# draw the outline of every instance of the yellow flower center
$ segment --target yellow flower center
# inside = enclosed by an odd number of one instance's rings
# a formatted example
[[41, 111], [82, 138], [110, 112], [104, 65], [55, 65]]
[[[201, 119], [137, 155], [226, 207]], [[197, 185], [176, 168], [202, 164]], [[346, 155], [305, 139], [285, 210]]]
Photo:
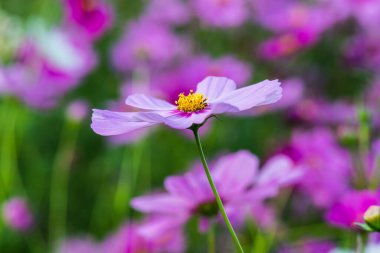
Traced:
[[180, 93], [178, 96], [178, 100], [174, 102], [177, 106], [177, 109], [183, 112], [196, 112], [202, 110], [207, 107], [207, 99], [203, 94], [196, 92], [195, 94], [191, 89], [189, 93], [190, 94], [186, 95], [184, 93]]

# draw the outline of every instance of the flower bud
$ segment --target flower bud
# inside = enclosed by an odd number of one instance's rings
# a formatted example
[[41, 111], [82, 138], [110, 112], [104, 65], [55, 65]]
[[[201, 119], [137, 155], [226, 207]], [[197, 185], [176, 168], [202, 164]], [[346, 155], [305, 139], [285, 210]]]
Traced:
[[380, 231], [380, 206], [370, 206], [367, 210], [364, 215], [364, 219], [368, 226], [377, 231]]

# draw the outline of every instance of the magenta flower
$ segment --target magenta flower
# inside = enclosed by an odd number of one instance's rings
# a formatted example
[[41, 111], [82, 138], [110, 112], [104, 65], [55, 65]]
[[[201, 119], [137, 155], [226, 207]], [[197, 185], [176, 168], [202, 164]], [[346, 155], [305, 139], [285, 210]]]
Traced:
[[147, 6], [144, 11], [143, 16], [144, 19], [149, 20], [156, 22], [159, 22], [172, 25], [181, 25], [185, 24], [190, 21], [191, 15], [189, 8], [186, 3], [180, 0], [152, 0], [148, 2]]
[[245, 0], [193, 0], [192, 3], [194, 10], [195, 14], [208, 26], [221, 27], [235, 27], [241, 25], [245, 22], [248, 17], [249, 12], [248, 11]]
[[3, 217], [4, 221], [7, 225], [15, 230], [24, 232], [31, 228], [31, 225], [32, 227], [34, 221], [33, 216], [26, 201], [22, 198], [20, 198], [16, 197], [9, 200], [3, 204]]
[[191, 91], [186, 95], [183, 93], [179, 94], [178, 99], [175, 103], [171, 103], [141, 94], [131, 95], [126, 100], [126, 104], [146, 111], [143, 112], [117, 112], [94, 109], [91, 128], [97, 133], [104, 136], [122, 134], [146, 127], [153, 126], [162, 123], [176, 129], [186, 129], [195, 124], [202, 124], [210, 117], [217, 114], [226, 113], [235, 113], [250, 109], [256, 106], [273, 103], [281, 98], [281, 88], [279, 82], [266, 80], [255, 85], [251, 85], [240, 89], [236, 89], [236, 83], [230, 79], [221, 77], [208, 77], [199, 83], [195, 92]]
[[306, 239], [301, 242], [296, 243], [291, 245], [288, 245], [282, 248], [276, 253], [316, 253], [329, 252], [335, 248], [335, 244], [333, 242], [329, 241], [325, 241], [314, 239]]
[[78, 100], [71, 102], [68, 106], [66, 110], [66, 117], [75, 122], [80, 122], [82, 121], [88, 116], [89, 112], [89, 107], [87, 102], [83, 100]]
[[64, 0], [65, 10], [65, 21], [67, 25], [76, 29], [83, 33], [91, 39], [100, 37], [105, 31], [111, 27], [113, 19], [113, 12], [111, 8], [105, 1], [101, 0]]
[[121, 39], [115, 45], [112, 52], [112, 60], [115, 67], [121, 71], [129, 71], [141, 65], [151, 67], [161, 67], [167, 65], [187, 52], [187, 42], [182, 39], [177, 37], [170, 29], [167, 25], [147, 20], [141, 20], [129, 23]]
[[352, 191], [348, 192], [328, 210], [325, 217], [328, 222], [333, 225], [341, 228], [350, 229], [354, 228], [354, 223], [364, 223], [363, 215], [368, 208], [373, 205], [380, 205], [380, 199], [378, 193], [367, 190], [362, 191]]
[[[286, 157], [281, 155], [274, 157], [267, 162], [259, 172], [259, 162], [258, 158], [247, 151], [241, 151], [220, 157], [216, 162], [211, 165], [214, 169], [210, 170], [218, 189], [228, 215], [235, 224], [241, 224], [245, 217], [253, 215], [259, 222], [262, 219], [266, 220], [268, 210], [263, 208], [263, 200], [277, 195], [280, 188], [294, 183], [300, 179], [302, 175], [301, 171], [296, 169], [291, 161]], [[218, 208], [212, 191], [203, 173], [201, 164], [197, 163], [191, 170], [183, 175], [168, 177], [165, 181], [165, 188], [167, 192], [138, 197], [132, 200], [132, 206], [139, 211], [155, 215], [161, 218], [160, 223], [155, 223], [150, 227], [155, 227], [158, 234], [169, 227], [183, 225], [190, 217], [199, 215], [200, 219], [200, 228], [202, 231], [206, 230], [210, 218], [216, 217], [218, 213]], [[255, 208], [259, 205], [262, 208]]]
[[301, 194], [305, 194], [317, 207], [328, 208], [340, 198], [349, 188], [352, 170], [352, 163], [351, 158], [348, 152], [339, 146], [335, 137], [332, 132], [327, 129], [319, 128], [309, 132], [301, 131], [294, 132], [289, 145], [285, 148], [283, 152], [291, 157], [296, 164], [302, 166], [305, 173], [303, 180], [299, 184], [299, 189]]
[[57, 253], [101, 253], [101, 251], [99, 245], [94, 241], [90, 238], [85, 237], [83, 238], [70, 238], [63, 241], [54, 252]]
[[58, 28], [48, 30], [42, 23], [36, 23], [31, 31], [31, 33], [18, 50], [17, 61], [3, 69], [3, 73], [6, 81], [6, 88], [7, 92], [18, 97], [29, 105], [38, 108], [49, 108], [55, 105], [59, 97], [63, 96], [67, 91], [79, 84], [81, 79], [96, 65], [96, 56], [88, 43], [80, 40], [76, 37], [64, 30]]

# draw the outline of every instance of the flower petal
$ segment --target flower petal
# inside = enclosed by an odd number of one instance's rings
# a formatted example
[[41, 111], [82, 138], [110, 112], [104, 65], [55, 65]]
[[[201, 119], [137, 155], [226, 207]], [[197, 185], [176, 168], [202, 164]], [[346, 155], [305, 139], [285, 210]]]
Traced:
[[128, 96], [125, 102], [127, 105], [142, 109], [149, 110], [158, 110], [156, 111], [165, 110], [175, 110], [176, 106], [167, 102], [163, 100], [142, 94], [136, 94]]
[[134, 198], [131, 202], [132, 207], [142, 212], [147, 213], [157, 213], [174, 215], [178, 215], [187, 214], [189, 210], [188, 203], [180, 197], [174, 196], [167, 194], [163, 193], [161, 194], [157, 194], [145, 196]]
[[93, 109], [91, 128], [98, 134], [106, 136], [122, 134], [146, 127], [154, 125], [161, 122], [163, 120], [162, 116], [152, 112], [152, 113], [125, 112], [116, 112], [105, 110], [101, 110]]
[[202, 93], [206, 97], [208, 98], [208, 102], [210, 103], [214, 100], [220, 97], [225, 96], [236, 89], [236, 85], [234, 81], [230, 79], [223, 77], [218, 77], [210, 76], [208, 77], [207, 77], [203, 80], [197, 85], [197, 92]]
[[253, 184], [255, 175], [257, 174], [258, 167], [259, 165], [259, 161], [257, 157], [249, 152], [244, 150], [231, 154], [227, 155], [219, 159], [215, 165], [212, 174], [216, 183], [221, 196], [225, 199], [228, 198], [233, 198], [240, 194]]
[[280, 87], [280, 83], [276, 80], [271, 81], [266, 80], [257, 84], [248, 86], [231, 92], [224, 96], [220, 97], [211, 103], [225, 103], [237, 107], [240, 111], [249, 109], [255, 106], [263, 105], [273, 103], [277, 101], [281, 98], [282, 94], [282, 88]]
[[291, 159], [284, 155], [278, 155], [268, 160], [262, 169], [262, 171], [256, 183], [258, 185], [270, 185], [278, 188], [290, 185], [297, 182], [304, 174], [304, 170], [295, 166]]

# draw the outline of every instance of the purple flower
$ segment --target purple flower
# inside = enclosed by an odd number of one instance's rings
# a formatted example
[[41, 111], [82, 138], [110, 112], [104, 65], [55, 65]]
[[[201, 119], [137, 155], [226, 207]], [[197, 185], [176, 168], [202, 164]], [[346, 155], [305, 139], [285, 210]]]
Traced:
[[335, 226], [347, 229], [351, 229], [354, 228], [354, 223], [358, 222], [360, 223], [364, 223], [363, 215], [370, 206], [380, 204], [380, 199], [377, 193], [367, 190], [360, 191], [352, 191], [348, 192], [338, 201], [330, 208], [326, 214], [326, 220], [331, 224]]
[[243, 24], [246, 20], [248, 16], [248, 11], [245, 0], [192, 0], [191, 3], [193, 6], [195, 14], [200, 18], [203, 23], [209, 26], [222, 27], [235, 27]]
[[100, 37], [105, 31], [111, 27], [113, 18], [113, 12], [111, 8], [105, 1], [101, 0], [64, 0], [65, 10], [65, 21], [68, 26], [78, 30], [91, 39]]
[[33, 223], [33, 216], [26, 201], [22, 198], [16, 197], [14, 197], [3, 204], [3, 217], [4, 221], [7, 225], [15, 230], [22, 231], [22, 232], [26, 231], [32, 227]]
[[67, 106], [66, 114], [69, 119], [75, 122], [80, 122], [85, 119], [88, 115], [89, 111], [88, 103], [86, 101], [82, 100], [76, 100], [69, 104], [68, 108]]
[[17, 61], [3, 69], [7, 87], [7, 91], [23, 100], [26, 104], [39, 108], [48, 108], [54, 106], [58, 98], [63, 95], [70, 89], [79, 84], [81, 78], [89, 72], [95, 65], [96, 61], [96, 57], [90, 46], [72, 35], [61, 29], [57, 29], [47, 30], [41, 23], [37, 23], [33, 28], [31, 33], [20, 48], [17, 57]]
[[302, 242], [284, 247], [280, 250], [279, 249], [278, 253], [314, 253], [331, 252], [329, 251], [335, 248], [335, 244], [329, 241], [324, 241], [313, 239], [307, 239], [303, 241]]
[[186, 3], [180, 0], [151, 0], [148, 4], [144, 11], [143, 16], [144, 19], [167, 24], [176, 25], [182, 25], [190, 21], [191, 15], [189, 8]]
[[58, 253], [101, 253], [99, 245], [94, 241], [90, 238], [70, 238], [60, 243], [59, 247], [53, 252]]
[[352, 171], [352, 162], [348, 152], [339, 146], [335, 137], [328, 129], [319, 128], [308, 132], [304, 131], [295, 131], [289, 144], [283, 152], [291, 157], [295, 163], [303, 168], [305, 175], [303, 179], [299, 184], [299, 188], [300, 192], [310, 198], [317, 207], [328, 208], [348, 190]]
[[132, 70], [140, 65], [144, 65], [154, 67], [161, 67], [170, 63], [175, 59], [185, 54], [187, 50], [187, 46], [185, 41], [179, 38], [165, 25], [160, 23], [147, 20], [141, 20], [129, 23], [121, 39], [115, 45], [112, 52], [112, 60], [115, 67], [121, 71], [127, 71]]
[[[259, 221], [266, 218], [268, 210], [264, 208], [256, 208], [258, 204], [262, 207], [263, 200], [277, 195], [280, 188], [294, 183], [299, 180], [302, 175], [299, 170], [295, 169], [293, 164], [289, 159], [284, 156], [276, 156], [269, 160], [259, 173], [258, 168], [259, 163], [258, 158], [247, 151], [240, 151], [235, 153], [223, 156], [213, 163], [211, 173], [228, 215], [234, 224], [241, 223], [247, 215], [253, 215]], [[218, 213], [218, 208], [213, 195], [203, 171], [200, 163], [196, 163], [191, 171], [179, 176], [170, 176], [165, 181], [165, 188], [167, 192], [153, 194], [146, 196], [138, 197], [132, 200], [132, 206], [136, 209], [143, 212], [155, 215], [161, 218], [161, 222], [153, 225], [159, 234], [164, 229], [173, 226], [180, 226], [186, 222], [191, 216], [198, 215], [200, 218], [200, 229], [205, 231], [210, 218], [216, 217]]]
[[[158, 253], [162, 252], [171, 253], [176, 253], [183, 252], [183, 240], [181, 231], [174, 229], [166, 230], [164, 234], [159, 234], [152, 236], [151, 232], [147, 237], [143, 235], [145, 223], [138, 224], [125, 223], [116, 231], [108, 236], [101, 242], [94, 242], [91, 238], [85, 237], [70, 238], [61, 242], [55, 252], [58, 253], [105, 253], [103, 252], [112, 253], [136, 253], [145, 252]], [[151, 221], [157, 221], [155, 218]]]
[[97, 133], [105, 136], [122, 134], [146, 127], [152, 126], [163, 123], [173, 128], [180, 129], [186, 129], [190, 127], [194, 124], [202, 124], [212, 115], [224, 113], [235, 113], [250, 109], [256, 106], [273, 103], [281, 98], [281, 90], [279, 81], [270, 81], [266, 80], [255, 85], [251, 85], [240, 89], [236, 89], [236, 83], [230, 79], [221, 77], [208, 77], [199, 83], [195, 92], [191, 90], [187, 95], [180, 93], [175, 105], [143, 94], [130, 95], [126, 100], [126, 104], [147, 111], [143, 112], [117, 112], [95, 109], [92, 118], [92, 129]]

